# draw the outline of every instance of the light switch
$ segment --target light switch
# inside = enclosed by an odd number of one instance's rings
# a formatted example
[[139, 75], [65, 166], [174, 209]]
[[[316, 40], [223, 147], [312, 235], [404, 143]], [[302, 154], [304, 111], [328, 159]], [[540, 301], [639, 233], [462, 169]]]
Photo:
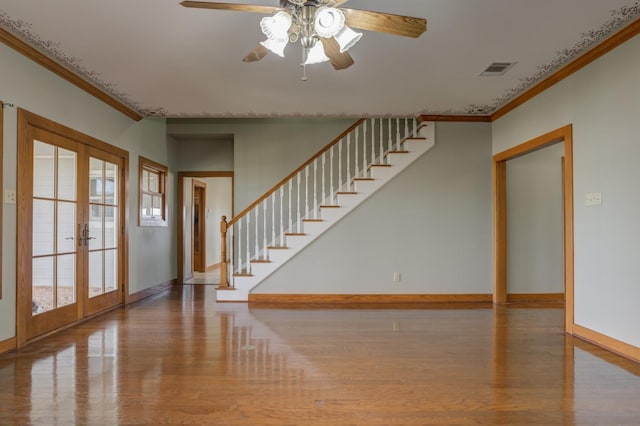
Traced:
[[588, 206], [598, 206], [602, 204], [602, 193], [598, 192], [596, 193], [589, 193], [585, 194], [585, 205]]
[[11, 189], [6, 189], [5, 187], [4, 192], [4, 202], [7, 204], [16, 204], [16, 191]]

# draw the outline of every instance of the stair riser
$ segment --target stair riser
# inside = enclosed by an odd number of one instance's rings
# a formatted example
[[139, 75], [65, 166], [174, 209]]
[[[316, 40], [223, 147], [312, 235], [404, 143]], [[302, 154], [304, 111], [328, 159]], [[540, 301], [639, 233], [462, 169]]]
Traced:
[[388, 179], [396, 174], [396, 170], [395, 172], [393, 165], [392, 167], [375, 167], [371, 168], [371, 172], [370, 173], [371, 177], [377, 180], [382, 179]]

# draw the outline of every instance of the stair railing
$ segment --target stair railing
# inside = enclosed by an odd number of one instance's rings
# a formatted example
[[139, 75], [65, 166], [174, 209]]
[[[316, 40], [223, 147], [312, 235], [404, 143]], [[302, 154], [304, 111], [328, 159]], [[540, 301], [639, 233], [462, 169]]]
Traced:
[[221, 258], [221, 277], [220, 288], [231, 288], [234, 284], [229, 279], [228, 264], [232, 264], [232, 276], [251, 276], [251, 262], [268, 262], [268, 249], [285, 248], [286, 235], [304, 234], [304, 221], [320, 221], [320, 207], [335, 205], [336, 196], [342, 192], [351, 192], [354, 178], [368, 178], [370, 166], [374, 164], [386, 164], [386, 152], [401, 151], [405, 139], [417, 135], [418, 123], [414, 118], [364, 118], [358, 120], [340, 135], [244, 210], [227, 222], [226, 217], [222, 217], [220, 228], [222, 237]]

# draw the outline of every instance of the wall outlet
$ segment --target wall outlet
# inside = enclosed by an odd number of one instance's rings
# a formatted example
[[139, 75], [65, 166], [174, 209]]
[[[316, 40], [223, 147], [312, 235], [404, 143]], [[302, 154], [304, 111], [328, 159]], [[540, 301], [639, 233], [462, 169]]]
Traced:
[[4, 202], [7, 204], [16, 204], [16, 191], [11, 189], [6, 189], [5, 187], [4, 192]]
[[585, 204], [586, 206], [590, 206], [601, 205], [602, 203], [602, 193], [598, 192], [596, 193], [589, 193], [585, 194]]
[[400, 282], [401, 280], [401, 273], [399, 272], [395, 272], [393, 275], [393, 282]]

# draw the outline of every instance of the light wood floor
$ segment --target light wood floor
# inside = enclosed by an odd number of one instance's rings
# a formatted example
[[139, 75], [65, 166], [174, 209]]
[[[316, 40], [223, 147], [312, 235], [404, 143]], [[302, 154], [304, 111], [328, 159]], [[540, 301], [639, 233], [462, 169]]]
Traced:
[[215, 304], [213, 286], [185, 286], [122, 310], [118, 310], [36, 342], [20, 351], [0, 357], [0, 424], [114, 425], [119, 424], [286, 425], [563, 424], [640, 424], [640, 365], [562, 334], [563, 311], [557, 308], [438, 309], [248, 308], [246, 304]]

